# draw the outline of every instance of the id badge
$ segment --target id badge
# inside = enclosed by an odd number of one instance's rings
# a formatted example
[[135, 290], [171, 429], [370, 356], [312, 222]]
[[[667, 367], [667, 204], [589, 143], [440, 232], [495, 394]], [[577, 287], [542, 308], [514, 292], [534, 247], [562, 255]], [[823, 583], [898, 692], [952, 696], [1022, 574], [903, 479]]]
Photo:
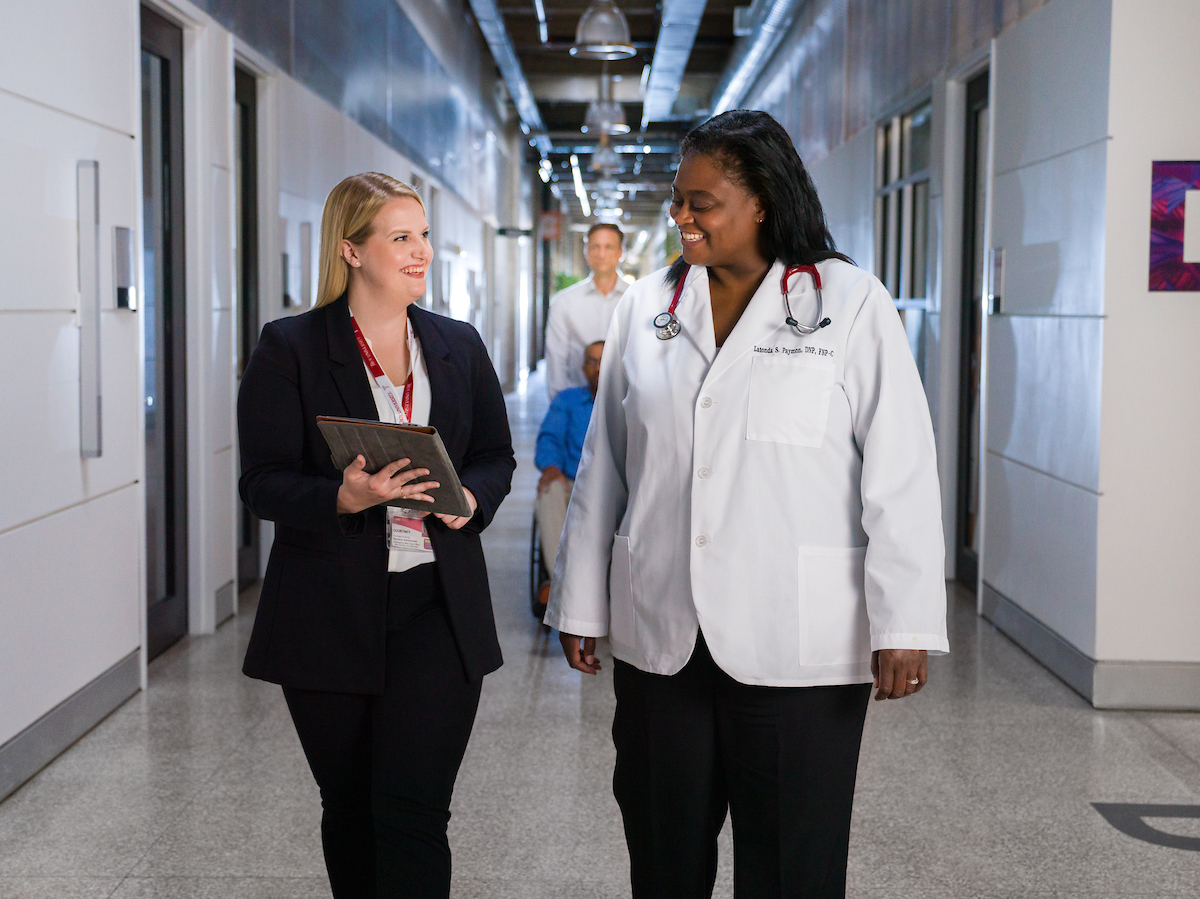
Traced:
[[387, 535], [389, 549], [413, 552], [433, 552], [432, 547], [423, 518], [416, 517], [414, 510], [395, 507], [387, 507]]

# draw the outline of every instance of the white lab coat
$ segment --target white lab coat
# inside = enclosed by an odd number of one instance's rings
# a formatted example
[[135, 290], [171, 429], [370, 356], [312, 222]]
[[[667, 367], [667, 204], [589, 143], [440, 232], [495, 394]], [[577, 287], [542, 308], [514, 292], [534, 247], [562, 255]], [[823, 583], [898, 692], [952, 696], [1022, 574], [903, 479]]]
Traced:
[[[599, 389], [552, 581], [546, 624], [569, 634], [609, 637], [614, 656], [646, 672], [671, 675], [686, 665], [701, 627], [713, 658], [733, 678], [748, 685], [799, 686], [871, 682], [871, 650], [890, 648], [946, 652], [944, 550], [934, 442], [926, 397], [893, 302], [878, 279], [846, 262], [820, 262], [827, 327], [805, 337], [786, 325], [780, 286], [783, 264], [775, 263], [720, 351], [716, 351], [706, 269], [691, 268], [676, 312], [683, 330], [674, 340], [658, 340], [651, 320], [670, 304], [662, 270], [634, 284], [618, 304], [608, 333]], [[816, 317], [815, 292], [808, 274], [794, 276], [789, 295], [797, 320], [811, 323]]]
[[593, 342], [604, 339], [617, 304], [630, 285], [618, 272], [616, 284], [608, 294], [603, 294], [595, 286], [593, 275], [558, 292], [551, 299], [547, 325], [545, 350], [547, 391], [551, 400], [559, 391], [576, 386], [586, 386], [587, 382], [582, 369], [584, 350]]

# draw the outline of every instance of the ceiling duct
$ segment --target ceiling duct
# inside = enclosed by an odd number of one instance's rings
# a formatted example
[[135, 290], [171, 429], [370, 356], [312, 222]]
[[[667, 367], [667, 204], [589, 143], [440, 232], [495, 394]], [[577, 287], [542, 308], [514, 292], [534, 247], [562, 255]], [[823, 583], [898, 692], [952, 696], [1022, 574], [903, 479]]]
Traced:
[[663, 0], [661, 24], [653, 57], [644, 100], [641, 128], [645, 130], [650, 122], [671, 120], [674, 105], [706, 5], [706, 0]]
[[575, 45], [568, 51], [577, 58], [606, 60], [623, 59], [634, 56], [637, 52], [632, 43], [628, 23], [625, 16], [612, 0], [594, 0], [582, 15], [577, 27]]
[[538, 108], [528, 84], [495, 0], [470, 0], [470, 5], [514, 103], [522, 123], [522, 128], [529, 136], [530, 141], [545, 156], [551, 152], [552, 144], [548, 136]]
[[777, 0], [762, 4], [763, 13], [753, 25], [751, 37], [741, 38], [735, 46], [729, 65], [713, 93], [712, 115], [716, 115], [738, 107], [756, 78], [774, 53], [804, 0]]

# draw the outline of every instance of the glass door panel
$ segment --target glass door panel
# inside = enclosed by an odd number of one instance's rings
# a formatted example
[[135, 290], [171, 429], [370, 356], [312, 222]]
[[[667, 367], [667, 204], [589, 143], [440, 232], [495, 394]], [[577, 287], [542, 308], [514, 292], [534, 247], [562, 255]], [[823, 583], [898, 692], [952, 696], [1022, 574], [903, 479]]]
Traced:
[[987, 159], [990, 118], [988, 104], [988, 76], [985, 72], [971, 81], [967, 88], [964, 182], [962, 317], [961, 339], [956, 572], [958, 581], [973, 590], [978, 585], [980, 466], [983, 449], [980, 444], [980, 383], [982, 356], [982, 328], [984, 315], [985, 213], [987, 190]]
[[152, 659], [187, 632], [186, 392], [185, 357], [182, 120], [182, 30], [144, 7], [141, 11], [142, 46], [141, 61], [143, 263], [145, 288], [142, 311], [145, 334], [144, 381], [147, 614], [149, 655]]

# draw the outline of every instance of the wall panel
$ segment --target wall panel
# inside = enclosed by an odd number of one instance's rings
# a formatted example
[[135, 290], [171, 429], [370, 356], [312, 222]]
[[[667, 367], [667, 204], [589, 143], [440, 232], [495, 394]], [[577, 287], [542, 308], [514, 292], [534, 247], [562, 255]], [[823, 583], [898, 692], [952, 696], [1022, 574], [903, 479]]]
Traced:
[[1103, 319], [1093, 318], [1010, 316], [993, 316], [989, 325], [989, 368], [994, 374], [989, 382], [987, 439], [988, 450], [1094, 492], [1099, 490], [1099, 452]]
[[986, 548], [983, 577], [985, 582], [1086, 654], [1095, 658], [1096, 592], [1096, 530], [1098, 497], [1093, 493], [1055, 479], [1037, 471], [990, 453], [987, 466]]
[[1071, 151], [1105, 138], [1108, 133], [1109, 39], [1111, 27], [1111, 0], [1057, 0], [1005, 33], [997, 54], [995, 78], [998, 90], [994, 119], [995, 132], [994, 167], [997, 175]]
[[139, 131], [137, 97], [138, 6], [135, 2], [99, 3], [82, 0], [39, 0], [35, 3], [6, 2], [3, 6], [3, 25], [0, 29], [0, 90], [6, 91], [131, 136]]
[[[0, 678], [4, 699], [0, 704], [0, 745], [134, 650], [140, 645], [139, 608], [132, 599], [139, 596], [140, 556], [138, 550], [141, 490], [135, 484], [0, 535], [0, 571], [4, 572], [4, 605], [0, 636]], [[86, 537], [72, 541], [67, 552], [63, 535]]]
[[1107, 142], [1099, 141], [1077, 150], [997, 176], [994, 185], [993, 245], [1005, 249], [1003, 310], [1007, 313], [1055, 315], [1101, 315], [1104, 311], [1104, 268], [1096, 263], [1104, 254]]

